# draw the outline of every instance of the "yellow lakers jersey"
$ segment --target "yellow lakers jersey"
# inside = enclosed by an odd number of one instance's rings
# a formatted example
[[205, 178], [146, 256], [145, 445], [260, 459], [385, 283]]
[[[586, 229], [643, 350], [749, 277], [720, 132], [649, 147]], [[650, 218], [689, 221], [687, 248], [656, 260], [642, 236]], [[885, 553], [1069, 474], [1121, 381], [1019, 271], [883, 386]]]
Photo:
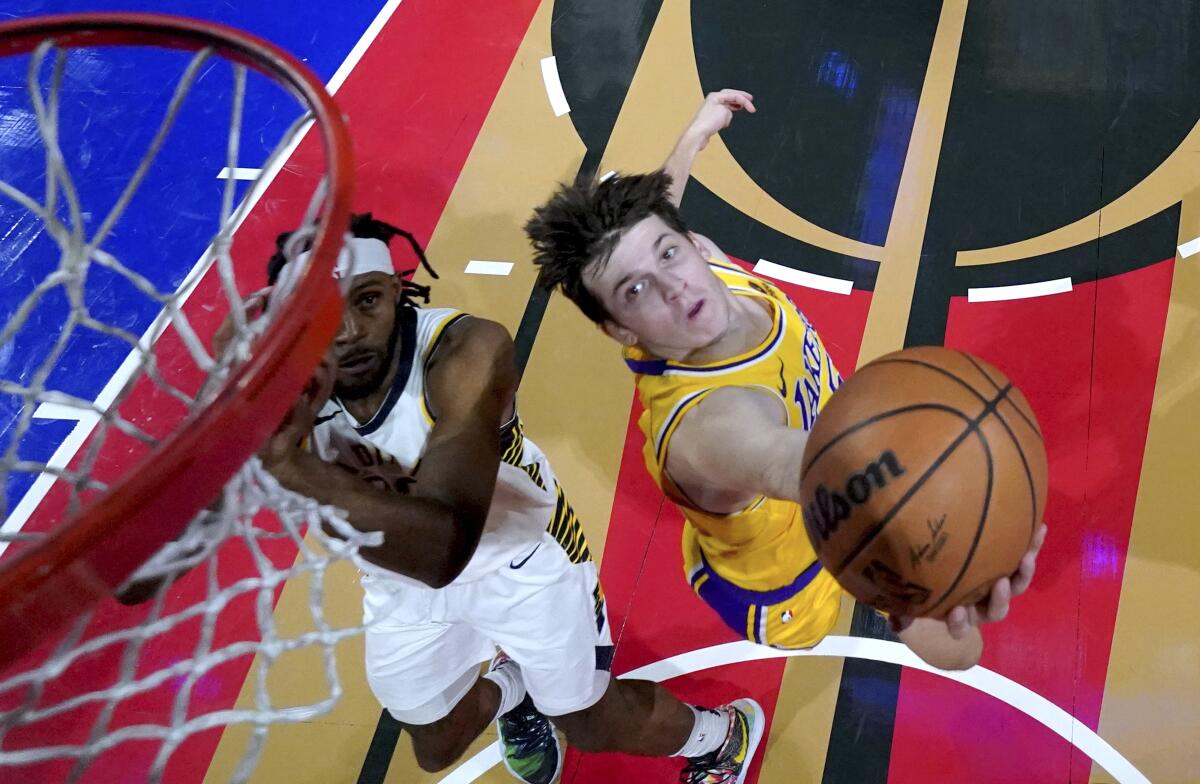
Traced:
[[767, 390], [781, 398], [787, 411], [787, 426], [810, 430], [818, 412], [842, 381], [813, 326], [779, 288], [727, 262], [710, 261], [711, 268], [735, 295], [761, 299], [774, 321], [764, 341], [746, 353], [707, 364], [695, 365], [656, 358], [636, 348], [625, 350], [625, 361], [636, 374], [638, 394], [645, 409], [638, 422], [645, 437], [644, 455], [646, 466], [664, 493], [680, 508], [685, 517], [685, 554], [693, 537], [706, 563], [727, 580], [752, 591], [769, 591], [791, 583], [817, 560], [805, 533], [799, 503], [760, 496], [743, 509], [731, 514], [714, 514], [694, 507], [664, 472], [672, 436], [684, 416], [716, 388], [734, 386]]

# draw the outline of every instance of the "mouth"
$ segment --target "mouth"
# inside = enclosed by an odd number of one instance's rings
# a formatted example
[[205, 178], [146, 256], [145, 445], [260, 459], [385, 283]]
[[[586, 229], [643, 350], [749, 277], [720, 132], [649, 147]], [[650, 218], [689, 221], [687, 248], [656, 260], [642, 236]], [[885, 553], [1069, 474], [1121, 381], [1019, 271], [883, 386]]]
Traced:
[[699, 300], [687, 311], [687, 319], [690, 321], [695, 319], [701, 312], [705, 305], [705, 300]]
[[338, 361], [338, 371], [350, 375], [357, 375], [369, 370], [374, 366], [376, 358], [373, 353], [364, 353], [347, 356]]

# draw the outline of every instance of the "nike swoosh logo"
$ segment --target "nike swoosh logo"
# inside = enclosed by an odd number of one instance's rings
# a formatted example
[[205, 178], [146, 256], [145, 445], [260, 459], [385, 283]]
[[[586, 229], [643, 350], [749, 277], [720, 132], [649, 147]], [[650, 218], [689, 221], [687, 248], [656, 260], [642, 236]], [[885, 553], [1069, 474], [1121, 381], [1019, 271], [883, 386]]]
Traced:
[[327, 416], [321, 417], [319, 416], [314, 419], [313, 427], [314, 427], [332, 419], [336, 417], [339, 412], [335, 412], [335, 413]]
[[515, 570], [523, 567], [537, 551], [541, 543], [538, 543], [532, 551], [523, 559], [519, 563], [514, 561], [510, 561], [510, 568]]

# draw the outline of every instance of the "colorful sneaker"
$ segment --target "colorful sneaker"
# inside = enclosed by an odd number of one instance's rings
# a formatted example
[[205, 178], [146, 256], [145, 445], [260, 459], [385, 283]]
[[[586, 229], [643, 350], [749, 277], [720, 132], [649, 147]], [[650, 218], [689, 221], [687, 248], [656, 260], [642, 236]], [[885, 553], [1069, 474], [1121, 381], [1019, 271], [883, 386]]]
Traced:
[[[555, 730], [547, 718], [536, 709], [530, 697], [526, 696], [520, 704], [497, 719], [497, 727], [504, 764], [513, 777], [526, 784], [552, 784], [557, 781], [561, 772], [563, 754]], [[517, 665], [501, 652], [492, 660], [491, 669]]]
[[729, 728], [725, 741], [718, 750], [702, 756], [689, 759], [689, 763], [681, 773], [680, 784], [744, 784], [755, 753], [764, 731], [765, 715], [757, 702], [748, 698], [737, 700], [718, 709], [727, 713], [729, 717]]

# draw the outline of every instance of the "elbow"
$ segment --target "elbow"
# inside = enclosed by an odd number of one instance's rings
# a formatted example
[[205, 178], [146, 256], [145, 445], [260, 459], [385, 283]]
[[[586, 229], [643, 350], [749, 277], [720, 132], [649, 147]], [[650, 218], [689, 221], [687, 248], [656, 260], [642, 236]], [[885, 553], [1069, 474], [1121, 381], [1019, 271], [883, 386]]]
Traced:
[[429, 574], [423, 582], [436, 589], [446, 587], [459, 577], [472, 559], [479, 544], [486, 517], [473, 514], [454, 515], [447, 523], [450, 536], [439, 558], [431, 559]]
[[439, 589], [449, 586], [462, 573], [466, 566], [465, 562], [457, 562], [448, 559], [434, 566], [422, 581], [432, 588]]
[[435, 583], [430, 584], [436, 588], [445, 587], [459, 577], [472, 559], [478, 546], [482, 533], [484, 520], [455, 519], [453, 523], [453, 531], [450, 542], [435, 574]]

